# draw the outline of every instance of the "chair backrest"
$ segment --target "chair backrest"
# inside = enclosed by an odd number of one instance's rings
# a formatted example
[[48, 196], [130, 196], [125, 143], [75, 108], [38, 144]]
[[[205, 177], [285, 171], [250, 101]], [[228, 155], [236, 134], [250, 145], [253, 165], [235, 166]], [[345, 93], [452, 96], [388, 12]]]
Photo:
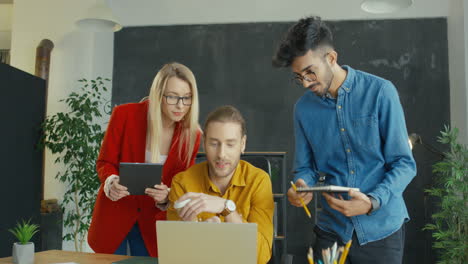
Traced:
[[270, 162], [266, 157], [262, 156], [241, 156], [241, 159], [246, 161], [250, 163], [254, 166], [258, 168], [262, 169], [266, 172], [267, 172], [270, 177], [271, 177], [271, 166]]

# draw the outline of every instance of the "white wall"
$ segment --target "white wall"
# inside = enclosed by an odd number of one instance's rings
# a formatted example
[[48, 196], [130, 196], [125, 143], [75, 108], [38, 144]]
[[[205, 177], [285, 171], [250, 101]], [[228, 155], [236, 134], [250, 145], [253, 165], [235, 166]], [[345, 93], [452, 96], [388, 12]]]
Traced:
[[[51, 59], [47, 107], [47, 116], [60, 111], [66, 111], [65, 104], [57, 102], [78, 87], [77, 80], [81, 78], [94, 78], [98, 76], [112, 78], [113, 52], [113, 34], [109, 33], [97, 35], [97, 34], [78, 31], [74, 23], [90, 5], [95, 2], [91, 0], [43, 0], [39, 1], [33, 0], [15, 0], [13, 13], [12, 34], [11, 65], [34, 75], [36, 48], [42, 39], [49, 39], [55, 44]], [[45, 199], [57, 198], [61, 201], [65, 188], [54, 178], [60, 167], [54, 164], [54, 158], [50, 153], [46, 153], [45, 172]], [[64, 249], [73, 251], [73, 244], [64, 242]], [[105, 97], [110, 101], [110, 91]]]
[[188, 0], [183, 1], [165, 0], [139, 0], [137, 6], [135, 1], [121, 0], [109, 1], [115, 15], [121, 19], [122, 24], [128, 26], [151, 25], [192, 24], [222, 23], [257, 22], [280, 21], [295, 21], [299, 18], [308, 15], [319, 15], [323, 18], [329, 20], [360, 19], [406, 18], [413, 17], [444, 17], [448, 15], [448, 1], [434, 0], [415, 0], [413, 6], [405, 10], [387, 15], [374, 15], [366, 13], [360, 9], [361, 0], [293, 0], [289, 1], [281, 0], [238, 0], [234, 1], [220, 0], [198, 0], [194, 1]]
[[459, 85], [459, 87], [455, 86], [451, 86], [454, 94], [451, 98], [458, 96], [462, 99], [458, 101], [453, 100], [452, 109], [452, 124], [460, 128], [460, 136], [461, 142], [468, 145], [468, 82], [468, 78], [465, 76], [468, 76], [468, 49], [467, 51], [468, 43], [468, 0], [463, 0], [463, 7], [464, 29], [461, 35], [465, 36], [462, 43], [464, 54], [464, 61], [463, 65], [464, 67], [464, 72], [459, 74], [464, 76], [465, 82]]
[[468, 80], [466, 76], [468, 57], [468, 53], [466, 49], [468, 41], [468, 21], [466, 17], [467, 11], [467, 0], [451, 0], [450, 12], [448, 18], [448, 36], [449, 58], [450, 95], [451, 107], [451, 120], [452, 126], [460, 128], [460, 140], [466, 143], [468, 138], [467, 135], [467, 115], [468, 111], [467, 106], [467, 84]]
[[12, 19], [12, 15], [13, 5], [11, 4], [0, 4], [0, 49], [10, 49], [11, 45], [11, 37]]
[[[295, 21], [299, 18], [310, 14], [320, 15], [327, 20], [438, 17], [448, 17], [449, 58], [453, 125], [461, 128], [466, 143], [467, 137], [467, 80], [464, 76], [467, 70], [468, 55], [465, 51], [468, 35], [468, 27], [464, 26], [467, 6], [462, 4], [468, 0], [416, 0], [410, 9], [387, 15], [371, 15], [359, 10], [361, 0], [296, 0], [292, 1], [276, 0], [239, 0], [235, 1], [219, 0], [157, 0], [140, 0], [136, 1], [120, 0], [108, 1], [116, 17], [125, 26], [219, 23], [263, 22], [268, 21]], [[34, 73], [36, 47], [42, 39], [47, 38], [53, 41], [55, 45], [52, 55], [50, 74], [48, 106], [48, 115], [65, 110], [64, 105], [57, 102], [77, 87], [76, 80], [83, 77], [92, 78], [97, 76], [112, 77], [113, 54], [113, 33], [87, 33], [79, 32], [74, 23], [94, 1], [90, 0], [15, 0], [11, 13], [12, 42], [11, 65], [28, 72]], [[54, 176], [59, 168], [53, 162], [53, 157], [47, 153], [45, 170], [46, 174], [45, 191], [45, 198], [62, 198], [64, 187], [55, 180]], [[0, 32], [5, 10], [0, 4]], [[64, 244], [64, 249], [72, 250], [71, 244]], [[106, 96], [110, 101], [110, 93]]]

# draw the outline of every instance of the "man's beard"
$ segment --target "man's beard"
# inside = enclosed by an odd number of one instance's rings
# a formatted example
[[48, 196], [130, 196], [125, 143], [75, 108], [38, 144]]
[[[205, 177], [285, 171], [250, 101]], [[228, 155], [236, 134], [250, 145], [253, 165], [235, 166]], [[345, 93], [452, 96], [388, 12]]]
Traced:
[[[320, 82], [321, 83], [315, 85], [322, 85], [322, 83], [324, 84], [324, 89], [322, 90], [318, 90], [315, 94], [322, 97], [326, 95], [328, 93], [332, 83], [334, 77], [334, 73], [333, 73], [328, 65], [327, 64], [328, 68], [326, 74], [327, 76], [324, 77], [324, 82]], [[309, 86], [308, 89], [311, 90], [314, 85], [315, 84], [313, 84]]]

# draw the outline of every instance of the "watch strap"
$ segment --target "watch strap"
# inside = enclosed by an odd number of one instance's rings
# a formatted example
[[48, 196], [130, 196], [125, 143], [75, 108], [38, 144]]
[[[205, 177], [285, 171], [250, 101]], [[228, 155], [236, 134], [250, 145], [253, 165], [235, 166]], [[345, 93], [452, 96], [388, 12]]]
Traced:
[[230, 200], [226, 200], [224, 208], [222, 212], [217, 215], [220, 216], [225, 217], [227, 216], [233, 212], [233, 211], [230, 210], [227, 205]]

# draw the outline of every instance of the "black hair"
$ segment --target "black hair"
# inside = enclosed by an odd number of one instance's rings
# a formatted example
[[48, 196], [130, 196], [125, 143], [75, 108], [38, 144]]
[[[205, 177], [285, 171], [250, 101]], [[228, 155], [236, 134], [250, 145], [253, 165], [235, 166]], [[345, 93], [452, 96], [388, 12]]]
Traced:
[[302, 56], [310, 50], [314, 51], [318, 48], [326, 46], [334, 48], [333, 41], [333, 35], [329, 27], [317, 16], [309, 16], [311, 17], [302, 18], [290, 28], [280, 43], [274, 56], [272, 63], [274, 67], [289, 67], [296, 57]]

